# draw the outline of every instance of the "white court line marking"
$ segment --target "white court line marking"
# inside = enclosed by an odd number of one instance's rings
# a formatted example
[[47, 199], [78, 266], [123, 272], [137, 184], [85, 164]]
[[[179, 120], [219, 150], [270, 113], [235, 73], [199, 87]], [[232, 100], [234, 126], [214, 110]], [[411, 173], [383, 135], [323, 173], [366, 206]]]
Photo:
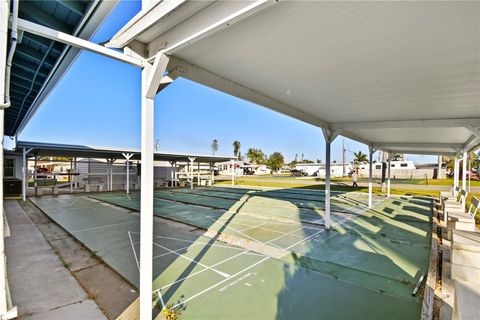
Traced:
[[287, 233], [285, 233], [282, 235], [270, 240], [271, 241], [269, 241], [264, 244], [270, 244], [270, 243], [290, 234], [298, 231], [303, 229], [303, 227], [301, 227], [299, 228]]
[[[223, 245], [214, 243], [199, 242], [195, 241], [196, 242], [190, 242], [192, 246], [193, 245], [204, 245], [212, 247], [216, 247], [225, 248], [233, 250], [245, 250], [245, 249], [238, 247], [232, 245], [232, 246]], [[139, 241], [132, 243], [135, 245], [140, 243]], [[187, 246], [183, 248], [187, 248], [190, 246]], [[179, 249], [175, 250], [173, 251], [178, 251]]]
[[77, 233], [81, 232], [94, 230], [106, 228], [122, 225], [126, 224], [137, 223], [134, 221], [126, 221], [124, 222], [113, 224], [102, 226], [87, 228], [78, 230], [70, 231], [70, 233]]
[[160, 290], [158, 290], [157, 293], [158, 296], [162, 305], [162, 310], [165, 309], [165, 304], [163, 300], [163, 298], [161, 294]]
[[[226, 225], [222, 225], [226, 228], [233, 230], [233, 231], [238, 233], [258, 243], [263, 244], [265, 243], [259, 240], [249, 236], [236, 229]], [[218, 222], [217, 221], [209, 216], [206, 217], [216, 222]], [[272, 245], [280, 249], [284, 249], [273, 244]]]
[[271, 257], [265, 257], [265, 258], [247, 267], [233, 275], [207, 288], [202, 291], [179, 303], [171, 308], [175, 308], [182, 304], [187, 302], [205, 293], [218, 286], [226, 281], [227, 281], [256, 266], [264, 262], [270, 258]]
[[[192, 243], [191, 245], [187, 246], [177, 249], [173, 250], [174, 252], [178, 252], [192, 247], [201, 244], [199, 243]], [[171, 252], [167, 252], [162, 254], [161, 254], [153, 257], [153, 261], [154, 260], [161, 257], [171, 254], [173, 253]]]
[[[215, 218], [211, 216], [207, 216], [207, 218], [211, 218], [210, 219], [220, 223], [225, 223], [227, 219], [215, 219]], [[266, 228], [258, 227], [258, 229], [265, 230], [270, 232], [279, 233], [283, 233], [280, 231], [274, 230]], [[236, 221], [232, 221], [229, 223], [233, 224], [237, 224], [250, 227], [251, 225]], [[232, 227], [230, 228], [238, 232], [242, 231], [246, 231], [244, 230], [237, 230]], [[255, 226], [251, 228], [247, 228], [247, 230], [250, 229], [257, 227], [258, 226]], [[264, 222], [267, 223], [269, 222]]]
[[256, 228], [260, 227], [268, 223], [264, 222], [262, 223], [261, 223], [257, 225], [251, 226], [244, 229], [239, 230], [242, 232], [250, 230]]
[[[154, 293], [157, 291], [164, 289], [173, 285], [177, 283], [182, 282], [187, 279], [199, 274], [208, 270], [209, 269], [204, 269], [195, 272], [183, 278], [177, 280], [169, 284], [165, 285], [160, 288], [159, 288], [152, 292]], [[244, 254], [248, 254], [250, 250], [246, 250], [233, 256], [225, 259], [212, 265], [211, 267], [215, 267], [228, 261], [240, 256]]]
[[153, 241], [153, 245], [155, 245], [169, 251], [174, 254], [185, 259], [201, 266], [207, 269], [211, 269], [213, 271], [226, 278], [230, 277], [230, 275], [228, 274], [215, 269], [211, 266], [204, 265], [204, 264], [200, 262], [186, 256], [178, 253], [168, 248], [154, 242]]
[[[288, 250], [297, 245], [308, 240], [317, 235], [325, 231], [327, 229], [323, 229], [319, 231], [302, 240], [297, 242], [290, 246], [286, 248], [284, 249], [287, 250]], [[341, 225], [350, 220], [357, 217], [356, 215], [351, 215], [353, 216], [349, 216], [339, 221], [340, 222], [333, 223], [331, 227], [334, 227], [338, 225]], [[358, 213], [360, 215], [369, 210], [369, 208], [365, 208], [365, 209]]]
[[139, 268], [139, 263], [138, 258], [136, 254], [135, 250], [131, 236], [130, 230], [129, 232], [128, 230], [128, 234], [130, 241], [133, 252], [137, 266], [138, 270]]

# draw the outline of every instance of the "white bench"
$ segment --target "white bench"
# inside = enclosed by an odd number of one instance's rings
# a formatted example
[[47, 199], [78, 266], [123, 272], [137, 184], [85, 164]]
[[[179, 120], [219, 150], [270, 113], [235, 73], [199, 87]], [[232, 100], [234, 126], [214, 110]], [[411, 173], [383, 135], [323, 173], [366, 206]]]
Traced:
[[480, 205], [478, 198], [472, 196], [471, 204], [468, 211], [466, 213], [462, 211], [454, 210], [447, 210], [447, 238], [452, 240], [452, 230], [457, 230], [472, 231], [472, 232], [476, 230], [475, 221], [475, 217]]
[[466, 199], [468, 194], [465, 190], [461, 189], [457, 193], [456, 197], [447, 199], [443, 201], [442, 205], [443, 209], [443, 218], [444, 222], [448, 222], [448, 216], [449, 214], [466, 212], [465, 211], [465, 207]]
[[460, 191], [460, 187], [452, 185], [449, 191], [447, 191], [441, 192], [439, 198], [440, 202], [443, 206], [443, 202], [451, 198], [455, 198], [455, 195]]

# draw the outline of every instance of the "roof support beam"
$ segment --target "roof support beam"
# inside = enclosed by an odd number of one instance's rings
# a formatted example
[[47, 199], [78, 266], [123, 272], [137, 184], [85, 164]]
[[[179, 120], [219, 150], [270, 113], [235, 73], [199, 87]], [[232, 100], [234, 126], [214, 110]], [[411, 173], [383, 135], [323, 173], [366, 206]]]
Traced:
[[49, 27], [57, 29], [63, 32], [67, 32], [69, 33], [73, 31], [72, 26], [69, 25], [57, 19], [52, 15], [44, 11], [38, 6], [37, 6], [31, 2], [23, 1], [21, 4], [21, 11], [25, 13], [36, 21], [41, 20], [41, 22], [49, 26]]
[[85, 50], [91, 51], [132, 65], [138, 67], [144, 67], [146, 63], [144, 60], [126, 55], [117, 51], [107, 48], [86, 40], [52, 29], [40, 25], [23, 19], [18, 19], [18, 29], [40, 36]]
[[446, 128], [474, 126], [480, 126], [480, 118], [457, 118], [455, 119], [434, 119], [412, 120], [384, 121], [349, 122], [347, 123], [335, 123], [331, 124], [332, 128], [340, 130], [371, 129], [390, 129], [413, 128]]
[[453, 156], [457, 155], [457, 152], [447, 151], [430, 151], [414, 150], [406, 149], [398, 150], [394, 148], [383, 148], [380, 150], [394, 154], [395, 153], [412, 154], [416, 154], [430, 156], [436, 156], [440, 155], [445, 156]]
[[83, 15], [85, 12], [87, 7], [84, 3], [80, 1], [62, 0], [57, 0], [60, 4], [69, 9], [80, 15]]
[[262, 0], [258, 0], [242, 8], [204, 28], [201, 29], [194, 32], [190, 35], [169, 46], [164, 50], [166, 54], [173, 54], [177, 51], [215, 33], [249, 17], [250, 16], [274, 4], [278, 1]]
[[148, 86], [146, 92], [146, 97], [149, 99], [153, 99], [158, 91], [160, 85], [163, 78], [164, 73], [168, 64], [169, 58], [165, 55], [163, 51], [157, 53], [154, 61], [151, 72], [149, 73], [149, 77], [147, 83]]
[[383, 147], [387, 149], [390, 148], [429, 148], [436, 149], [434, 148], [442, 149], [446, 149], [446, 148], [454, 150], [460, 150], [463, 148], [463, 144], [453, 143], [410, 143], [388, 142], [372, 142], [372, 146], [373, 145], [377, 147]]
[[201, 84], [208, 86], [237, 97], [271, 109], [278, 112], [295, 118], [318, 127], [325, 128], [329, 128], [329, 124], [322, 120], [293, 107], [280, 102], [242, 85], [203, 69], [172, 55], [168, 66], [169, 74], [173, 72], [178, 73], [178, 75]]
[[[470, 146], [471, 148], [472, 143], [474, 143], [477, 138], [477, 136], [473, 134], [472, 134], [468, 140], [466, 141], [462, 147], [462, 150], [468, 150]], [[477, 142], [478, 144], [478, 141]]]
[[135, 37], [141, 34], [164, 17], [187, 1], [185, 0], [165, 0], [151, 8], [143, 9], [134, 17], [116, 34], [114, 38], [110, 40], [107, 47], [122, 48], [128, 44]]

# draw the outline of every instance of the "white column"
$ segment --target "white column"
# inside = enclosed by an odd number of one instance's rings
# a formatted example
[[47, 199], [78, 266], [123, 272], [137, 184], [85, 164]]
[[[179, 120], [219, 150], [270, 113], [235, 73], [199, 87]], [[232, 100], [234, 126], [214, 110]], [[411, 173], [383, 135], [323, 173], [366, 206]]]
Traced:
[[170, 165], [171, 165], [170, 178], [171, 179], [170, 186], [171, 187], [173, 188], [174, 184], [174, 161], [169, 161]]
[[110, 183], [109, 190], [112, 191], [113, 189], [113, 161], [111, 161], [110, 164]]
[[175, 160], [174, 165], [174, 186], [176, 187], [178, 186], [177, 177], [178, 179], [177, 172], [177, 163]]
[[34, 184], [35, 188], [37, 185], [37, 181], [36, 183], [37, 177], [37, 162], [38, 158], [35, 154], [34, 159], [33, 176], [34, 180]]
[[129, 194], [130, 192], [130, 186], [129, 169], [129, 164], [130, 160], [133, 155], [132, 153], [122, 153], [122, 154], [126, 160], [126, 187], [125, 185], [126, 194]]
[[331, 198], [330, 200], [331, 194], [330, 188], [331, 183], [330, 179], [331, 173], [331, 144], [337, 136], [336, 132], [331, 129], [323, 129], [323, 133], [325, 141], [325, 148], [326, 146], [325, 152], [326, 156], [325, 165], [325, 220], [325, 227], [328, 231], [331, 227], [331, 219], [330, 215], [331, 211]]
[[231, 174], [232, 180], [231, 178], [232, 186], [233, 188], [235, 185], [235, 161], [233, 160], [231, 160]]
[[388, 176], [387, 177], [387, 197], [390, 197], [390, 193], [391, 175], [391, 161], [390, 152], [388, 155], [388, 159], [387, 163], [388, 167], [387, 172]]
[[70, 192], [73, 193], [73, 177], [74, 177], [73, 175], [74, 171], [73, 166], [73, 161], [71, 158], [70, 163], [70, 169], [69, 174], [68, 178], [69, 176], [70, 188]]
[[200, 185], [200, 162], [197, 162], [197, 183], [199, 187]]
[[32, 151], [32, 148], [29, 149], [23, 148], [23, 155], [22, 180], [22, 197], [23, 201], [26, 201], [28, 186], [28, 163], [27, 154]]
[[459, 159], [456, 157], [455, 156], [454, 163], [454, 193], [455, 197], [457, 195], [456, 188], [458, 187], [459, 179]]
[[467, 171], [467, 162], [468, 154], [466, 150], [463, 152], [462, 163], [462, 189], [466, 191], [467, 189], [467, 184], [466, 186], [467, 181], [466, 177]]
[[331, 174], [331, 142], [327, 141], [326, 142], [326, 147], [325, 152], [326, 156], [325, 165], [325, 227], [327, 230], [331, 228], [331, 220], [330, 216], [331, 208], [330, 190], [331, 184], [330, 178]]
[[[1, 140], [0, 158], [0, 214], [0, 239], [0, 317], [7, 313], [8, 309], [7, 302], [7, 284], [6, 280], [7, 276], [4, 249], [4, 221], [3, 210], [4, 206], [3, 199], [3, 181], [4, 173], [3, 168], [4, 156], [3, 147], [4, 125], [4, 109], [0, 109], [0, 142]], [[4, 94], [5, 90], [5, 73], [7, 44], [9, 12], [9, 5], [10, 1], [0, 0], [0, 80], [0, 104], [6, 103]]]
[[140, 319], [152, 319], [153, 263], [153, 215], [154, 159], [154, 99], [147, 98], [146, 94], [151, 66], [147, 65], [142, 71], [141, 100], [141, 193], [140, 207], [141, 209], [140, 218], [140, 315]]
[[369, 146], [369, 182], [368, 201], [368, 207], [371, 208], [372, 208], [373, 188], [373, 174], [372, 170], [373, 164], [373, 155], [375, 151], [375, 149], [371, 146]]
[[0, 86], [0, 104], [3, 106], [0, 109], [0, 180], [0, 319], [12, 319], [17, 317], [17, 308], [9, 305], [8, 300], [10, 298], [7, 294], [7, 282], [6, 259], [4, 251], [4, 215], [3, 217], [4, 207], [3, 199], [4, 193], [3, 187], [4, 169], [4, 143], [3, 139], [4, 135], [4, 111], [3, 107], [7, 107], [7, 98], [5, 95], [6, 81], [5, 81], [7, 54], [7, 45], [9, 18], [10, 11], [9, 4], [13, 3], [12, 12], [12, 36], [16, 38], [17, 30], [15, 17], [18, 17], [18, 7], [19, 1], [14, 1], [0, 0]]
[[195, 157], [189, 157], [190, 165], [189, 163], [190, 182], [190, 186], [192, 190], [193, 188], [193, 181], [194, 177], [193, 172], [193, 162], [195, 161]]
[[214, 173], [214, 164], [212, 163], [210, 164], [211, 176], [211, 184], [213, 185], [215, 180]]

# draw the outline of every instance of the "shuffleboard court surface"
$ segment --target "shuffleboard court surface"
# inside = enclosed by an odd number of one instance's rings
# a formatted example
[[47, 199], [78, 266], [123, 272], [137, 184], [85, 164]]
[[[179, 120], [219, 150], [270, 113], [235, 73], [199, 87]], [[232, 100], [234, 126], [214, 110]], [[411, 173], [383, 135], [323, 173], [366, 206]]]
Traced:
[[[168, 221], [154, 220], [154, 296], [158, 307], [182, 308], [182, 318], [264, 318], [314, 318], [315, 314], [328, 318], [343, 318], [368, 319], [377, 318], [404, 319], [419, 318], [421, 306], [420, 298], [410, 295], [420, 276], [427, 271], [431, 233], [431, 203], [429, 199], [409, 197], [375, 198], [375, 207], [368, 210], [365, 196], [360, 194], [336, 193], [333, 198], [337, 208], [332, 213], [334, 227], [331, 231], [324, 230], [322, 201], [313, 201], [311, 197], [323, 197], [322, 193], [315, 190], [271, 190], [206, 187], [195, 189], [167, 189], [155, 191], [154, 215], [185, 224], [182, 228]], [[32, 201], [58, 223], [108, 263], [134, 285], [138, 287], [139, 225], [139, 193], [128, 195], [118, 192], [85, 196], [65, 196], [36, 198]], [[315, 202], [315, 208], [301, 207], [298, 203]], [[306, 200], [300, 197], [306, 191]]]

